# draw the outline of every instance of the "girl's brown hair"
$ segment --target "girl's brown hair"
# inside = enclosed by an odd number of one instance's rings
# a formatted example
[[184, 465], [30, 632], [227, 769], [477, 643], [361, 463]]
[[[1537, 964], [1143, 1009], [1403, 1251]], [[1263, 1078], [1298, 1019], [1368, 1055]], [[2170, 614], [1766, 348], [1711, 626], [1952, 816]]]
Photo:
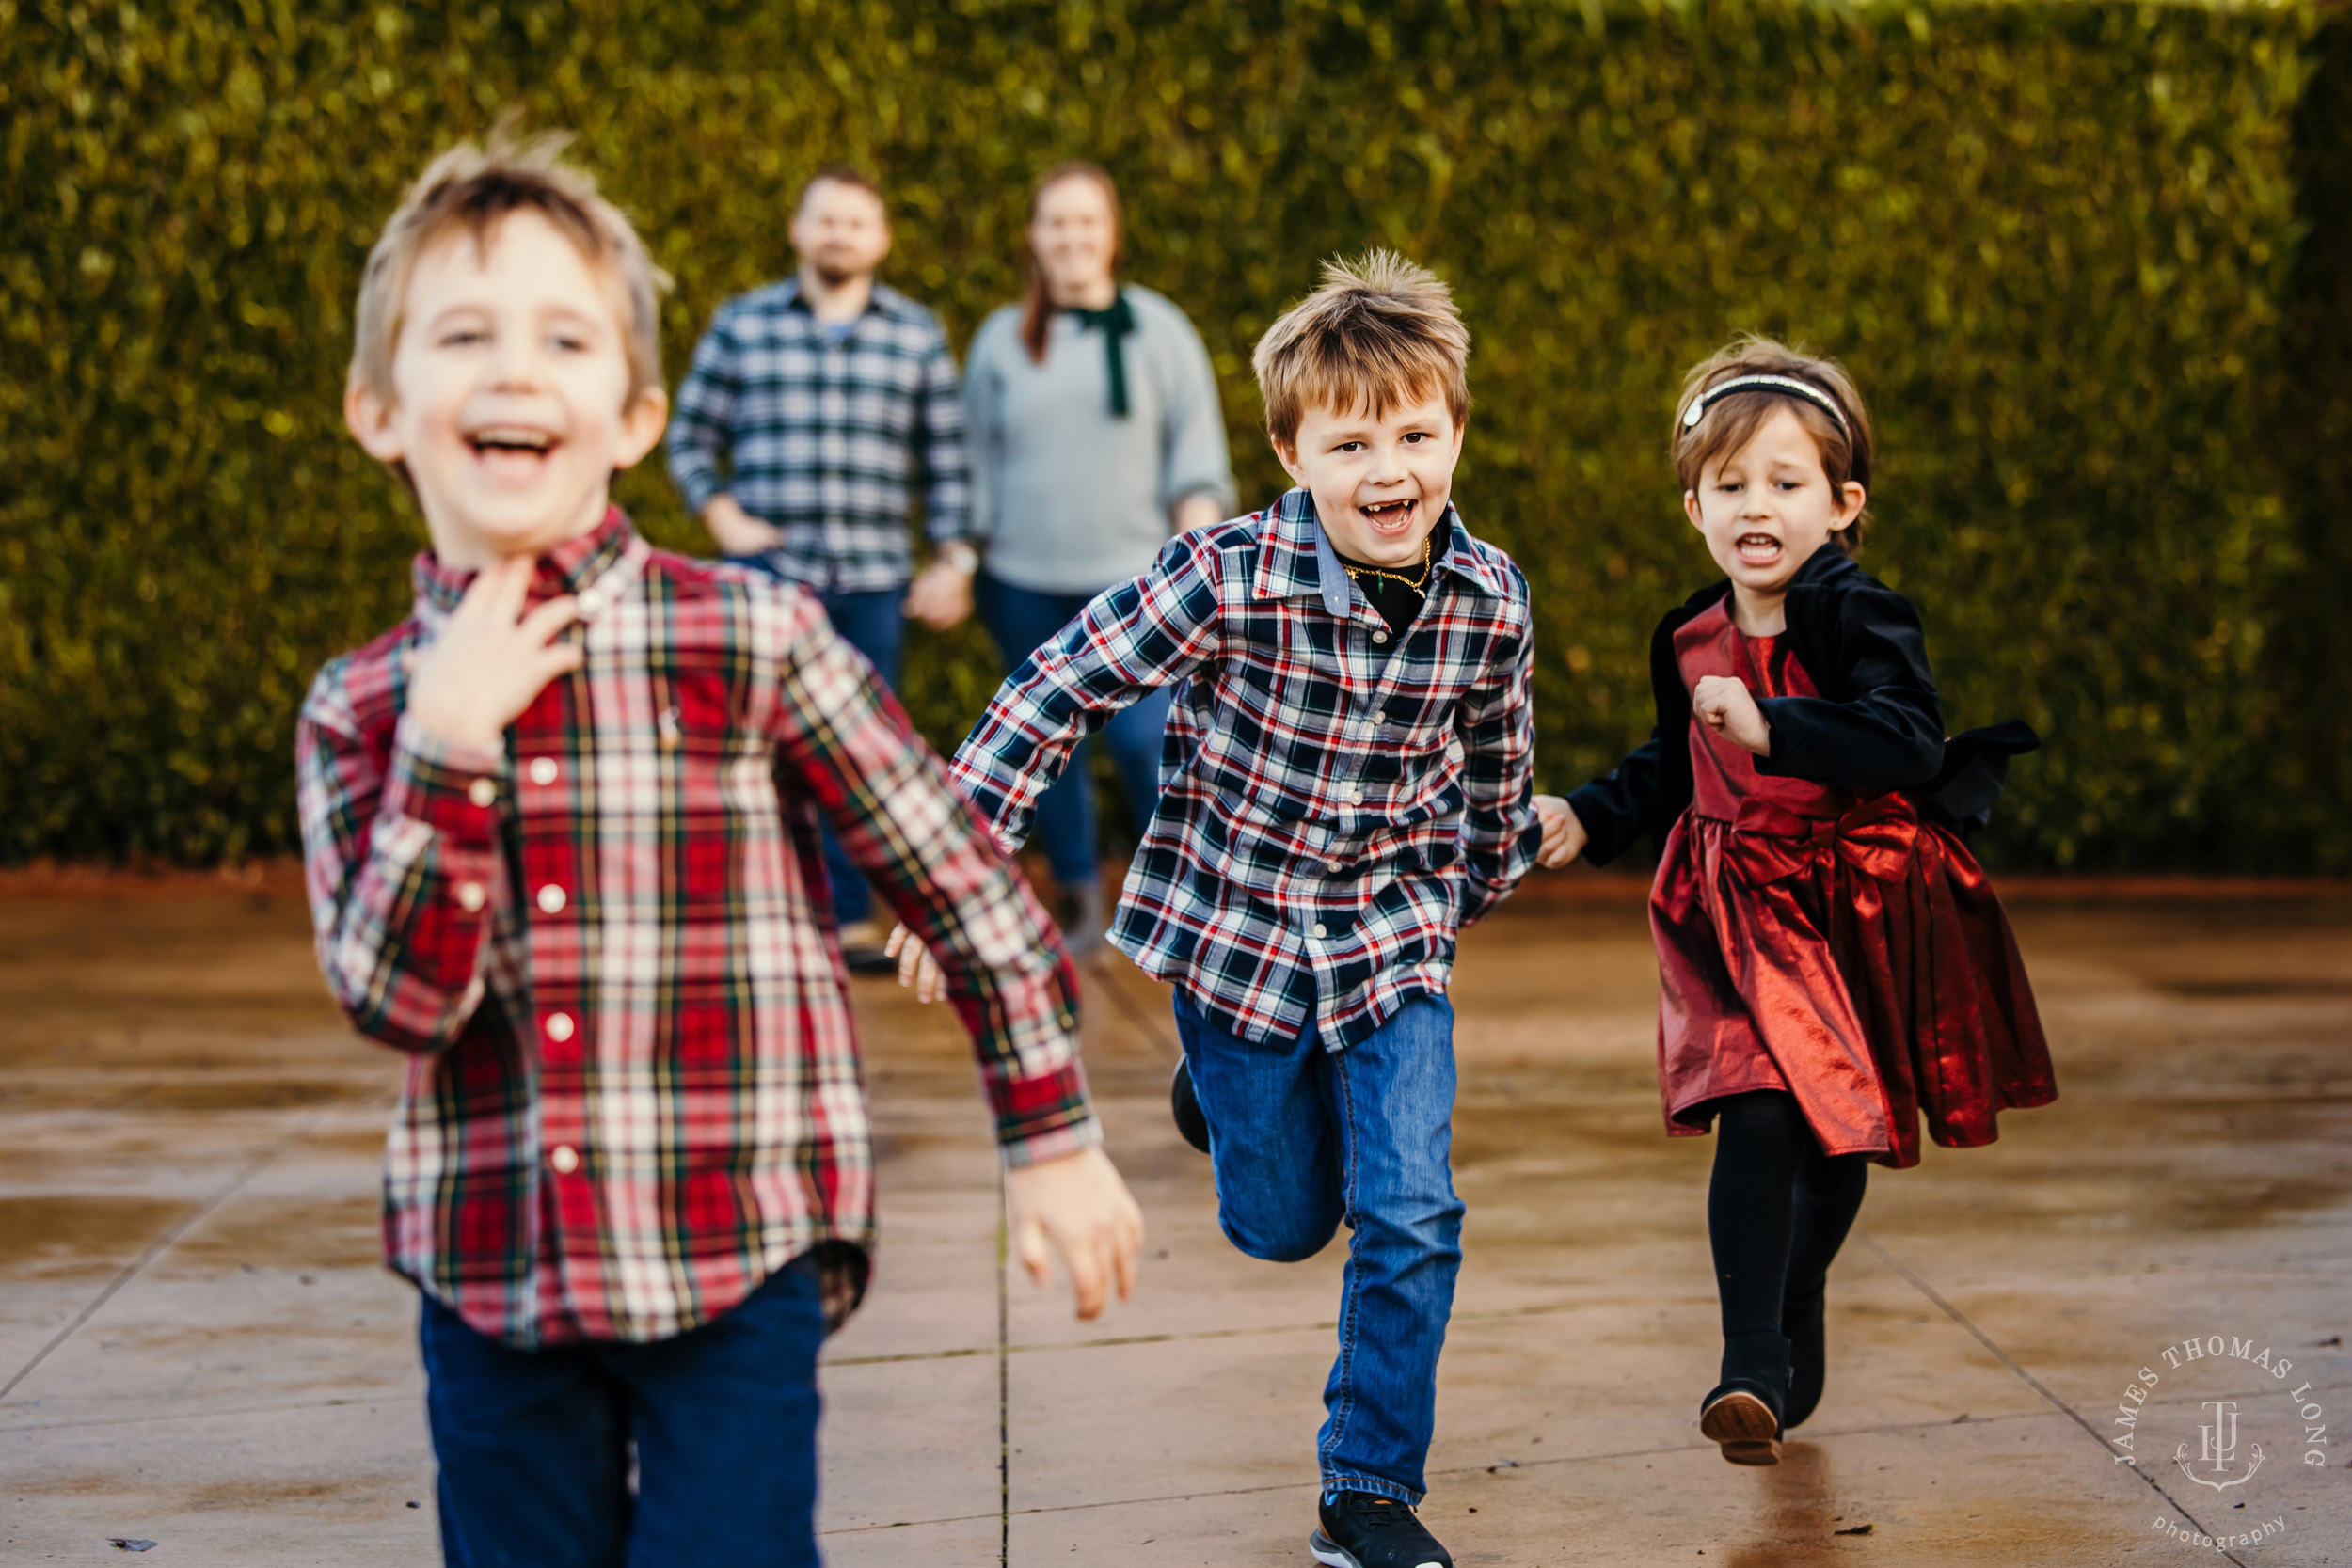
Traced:
[[[1112, 229], [1111, 264], [1115, 275], [1123, 256], [1123, 212], [1115, 182], [1104, 169], [1089, 162], [1074, 161], [1058, 165], [1042, 175], [1033, 187], [1028, 222], [1033, 226], [1045, 192], [1068, 179], [1085, 179], [1093, 182], [1102, 192], [1109, 208]], [[1020, 338], [1033, 362], [1042, 363], [1045, 357], [1053, 309], [1043, 272], [1032, 247], [1027, 261]]]
[[[1866, 492], [1866, 509], [1834, 537], [1850, 557], [1859, 549], [1867, 515], [1867, 494], [1872, 482], [1873, 435], [1867, 411], [1849, 373], [1836, 360], [1809, 356], [1772, 340], [1753, 334], [1740, 337], [1687, 373], [1677, 405], [1671, 450], [1678, 480], [1686, 493], [1697, 490], [1706, 468], [1744, 447], [1776, 411], [1791, 411], [1814, 439], [1832, 492], [1841, 494], [1846, 483], [1860, 483]], [[1843, 417], [1843, 422], [1804, 395], [1758, 389], [1730, 392], [1708, 406], [1696, 424], [1685, 423], [1686, 412], [1711, 388], [1747, 374], [1782, 376], [1805, 383], [1829, 397]]]

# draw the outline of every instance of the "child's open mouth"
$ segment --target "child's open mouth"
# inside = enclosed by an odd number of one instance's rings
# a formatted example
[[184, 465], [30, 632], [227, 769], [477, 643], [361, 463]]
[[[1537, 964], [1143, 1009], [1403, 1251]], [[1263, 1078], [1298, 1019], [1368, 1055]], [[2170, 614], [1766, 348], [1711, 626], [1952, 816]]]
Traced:
[[1391, 536], [1401, 535], [1408, 531], [1417, 516], [1419, 503], [1411, 499], [1362, 505], [1358, 508], [1359, 514], [1376, 533]]
[[1742, 563], [1757, 566], [1767, 566], [1774, 563], [1782, 557], [1783, 547], [1781, 541], [1775, 537], [1761, 533], [1743, 533], [1734, 543]]
[[480, 428], [467, 436], [468, 445], [493, 477], [523, 479], [533, 478], [541, 471], [558, 443], [550, 433], [525, 426], [491, 426]]

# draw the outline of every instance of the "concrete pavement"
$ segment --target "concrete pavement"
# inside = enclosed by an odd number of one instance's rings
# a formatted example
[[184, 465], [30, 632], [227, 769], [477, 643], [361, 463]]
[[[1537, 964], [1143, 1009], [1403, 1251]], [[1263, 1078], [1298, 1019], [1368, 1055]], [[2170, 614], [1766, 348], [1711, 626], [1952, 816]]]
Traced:
[[[2026, 906], [2016, 917], [2051, 1029], [2063, 1099], [2006, 1119], [2000, 1145], [1881, 1173], [1831, 1284], [1831, 1392], [1776, 1470], [1728, 1467], [1694, 1430], [1717, 1347], [1703, 1213], [1709, 1143], [1661, 1135], [1652, 1068], [1652, 969], [1637, 903], [1524, 899], [1464, 942], [1456, 1169], [1470, 1212], [1426, 1516], [1464, 1564], [2159, 1563], [2217, 1560], [2170, 1530], [2268, 1537], [2230, 1554], [2245, 1564], [2352, 1562], [2352, 909], [2344, 899]], [[110, 1538], [158, 1543], [141, 1562], [428, 1564], [437, 1558], [409, 1291], [376, 1267], [375, 1175], [396, 1063], [345, 1033], [314, 977], [299, 898], [268, 894], [0, 899], [0, 1562], [121, 1560]], [[1302, 1564], [1340, 1257], [1282, 1268], [1244, 1259], [1217, 1235], [1205, 1162], [1176, 1140], [1163, 1105], [1174, 1041], [1163, 990], [1124, 966], [1089, 989], [1086, 1049], [1113, 1148], [1152, 1227], [1140, 1298], [1090, 1325], [1071, 1320], [1064, 1292], [1010, 1284], [999, 1339], [995, 1169], [966, 1051], [949, 1015], [866, 982], [858, 993], [878, 1122], [885, 1240], [869, 1305], [828, 1350], [825, 1532], [833, 1568], [910, 1564]], [[2107, 1441], [2128, 1431], [2139, 1468]]]

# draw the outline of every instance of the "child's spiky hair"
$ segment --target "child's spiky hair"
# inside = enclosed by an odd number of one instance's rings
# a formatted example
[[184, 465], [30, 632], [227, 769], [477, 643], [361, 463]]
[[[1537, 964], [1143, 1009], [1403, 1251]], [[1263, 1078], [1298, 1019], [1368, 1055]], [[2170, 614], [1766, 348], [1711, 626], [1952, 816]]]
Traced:
[[1466, 370], [1470, 338], [1453, 302], [1450, 287], [1431, 272], [1387, 249], [1375, 249], [1357, 259], [1326, 261], [1322, 285], [1271, 325], [1257, 344], [1252, 363], [1265, 404], [1268, 434], [1279, 446], [1292, 446], [1306, 410], [1319, 406], [1343, 414], [1362, 408], [1377, 419], [1393, 407], [1435, 393], [1442, 395], [1457, 427], [1470, 408]]
[[437, 157], [408, 192], [370, 254], [358, 295], [349, 380], [389, 402], [392, 398], [391, 372], [406, 284], [420, 256], [452, 231], [464, 231], [480, 248], [501, 220], [517, 210], [536, 211], [574, 242], [592, 265], [617, 284], [626, 299], [625, 342], [630, 375], [628, 400], [660, 384], [658, 298], [672, 281], [650, 259], [628, 218], [598, 194], [592, 178], [561, 159], [570, 137], [559, 132], [519, 136], [511, 119], [503, 119], [482, 146], [464, 142]]

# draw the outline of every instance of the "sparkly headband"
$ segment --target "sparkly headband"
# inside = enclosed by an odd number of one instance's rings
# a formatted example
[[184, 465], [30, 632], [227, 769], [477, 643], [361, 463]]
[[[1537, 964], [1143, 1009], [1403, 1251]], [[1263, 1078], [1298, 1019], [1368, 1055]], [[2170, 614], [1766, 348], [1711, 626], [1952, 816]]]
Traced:
[[1737, 376], [1708, 388], [1691, 402], [1679, 421], [1685, 431], [1697, 427], [1708, 408], [1723, 397], [1743, 390], [1762, 390], [1801, 398], [1813, 404], [1828, 414], [1851, 440], [1851, 431], [1846, 416], [1834, 398], [1823, 389], [1804, 380], [1783, 375], [1759, 373]]

